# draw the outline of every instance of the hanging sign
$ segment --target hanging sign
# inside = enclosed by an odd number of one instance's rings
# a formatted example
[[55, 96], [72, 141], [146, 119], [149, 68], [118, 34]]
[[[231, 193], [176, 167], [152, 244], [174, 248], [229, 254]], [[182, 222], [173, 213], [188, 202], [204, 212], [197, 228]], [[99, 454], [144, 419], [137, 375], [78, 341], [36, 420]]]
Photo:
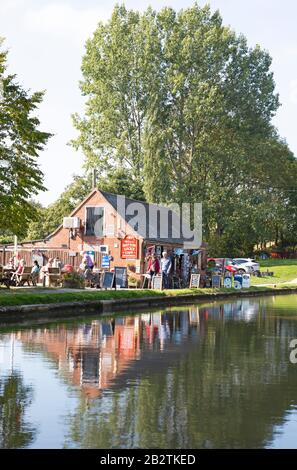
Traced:
[[103, 255], [102, 258], [101, 263], [101, 267], [104, 268], [108, 268], [109, 270], [110, 264], [110, 259], [109, 255]]
[[155, 247], [155, 251], [156, 255], [161, 255], [161, 246], [160, 245], [156, 245]]
[[121, 258], [124, 259], [137, 259], [138, 257], [138, 239], [131, 235], [126, 235], [121, 241]]

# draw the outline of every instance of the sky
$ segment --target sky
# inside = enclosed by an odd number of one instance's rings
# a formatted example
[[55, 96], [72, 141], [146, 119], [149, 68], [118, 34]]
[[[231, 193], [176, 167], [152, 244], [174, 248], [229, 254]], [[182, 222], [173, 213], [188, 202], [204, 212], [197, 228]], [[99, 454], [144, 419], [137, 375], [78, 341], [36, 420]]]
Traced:
[[[108, 19], [115, 4], [120, 2], [105, 0], [0, 0], [0, 36], [5, 38], [5, 46], [9, 51], [9, 72], [17, 74], [18, 81], [25, 89], [33, 91], [46, 90], [44, 100], [39, 109], [38, 116], [41, 122], [41, 129], [54, 134], [44, 151], [40, 154], [39, 161], [41, 168], [45, 175], [45, 185], [49, 191], [38, 194], [38, 200], [45, 206], [55, 201], [66, 185], [70, 183], [73, 174], [82, 174], [83, 154], [66, 144], [77, 135], [72, 123], [71, 114], [75, 112], [83, 114], [84, 102], [79, 90], [80, 68], [86, 39], [92, 35], [98, 22]], [[281, 136], [286, 139], [292, 151], [297, 155], [297, 133], [295, 128], [297, 120], [297, 30], [296, 26], [297, 6], [296, 0], [199, 0], [199, 5], [209, 4], [213, 10], [220, 9], [225, 25], [229, 25], [238, 33], [243, 33], [247, 38], [250, 46], [259, 44], [270, 53], [273, 59], [272, 67], [276, 84], [276, 90], [280, 95], [281, 107], [273, 121]], [[149, 5], [156, 9], [168, 6], [178, 9], [193, 6], [194, 0], [169, 0], [163, 1], [125, 0], [126, 7], [144, 11]]]

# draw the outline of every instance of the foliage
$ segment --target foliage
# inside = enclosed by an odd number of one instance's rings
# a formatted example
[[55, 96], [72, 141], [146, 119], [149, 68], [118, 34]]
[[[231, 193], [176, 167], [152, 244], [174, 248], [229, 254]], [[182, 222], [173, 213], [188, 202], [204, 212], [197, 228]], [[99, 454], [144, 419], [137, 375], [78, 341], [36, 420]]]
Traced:
[[44, 225], [45, 231], [49, 234], [55, 230], [63, 221], [63, 217], [69, 216], [74, 209], [82, 202], [91, 190], [91, 182], [90, 178], [86, 178], [81, 176], [74, 176], [72, 181], [65, 189], [58, 199], [54, 203], [49, 206], [45, 212]]
[[81, 147], [86, 155], [86, 168], [97, 167], [100, 172], [110, 171], [117, 168], [124, 168], [131, 176], [137, 185], [141, 180], [141, 175], [143, 167], [143, 127], [148, 104], [148, 97], [154, 74], [153, 65], [155, 46], [152, 35], [152, 21], [154, 14], [150, 9], [143, 15], [137, 12], [129, 11], [123, 6], [116, 6], [110, 20], [107, 24], [100, 22], [92, 39], [86, 43], [86, 54], [83, 60], [82, 69], [84, 80], [81, 84], [82, 93], [88, 96], [85, 117], [81, 119], [78, 115], [74, 115], [74, 124], [80, 133], [79, 138], [72, 143], [77, 147]]
[[137, 180], [133, 179], [130, 172], [123, 168], [117, 168], [112, 171], [104, 176], [101, 176], [98, 181], [97, 187], [102, 190], [116, 194], [124, 195], [127, 197], [138, 200], [145, 200], [143, 189], [141, 185]]
[[13, 243], [13, 234], [10, 232], [5, 230], [1, 230], [0, 239], [0, 244], [8, 244]]
[[31, 386], [25, 385], [23, 377], [18, 372], [14, 372], [9, 376], [3, 376], [0, 382], [0, 427], [1, 431], [0, 436], [0, 449], [7, 449], [26, 448], [34, 439], [37, 431], [25, 418], [25, 414], [32, 401], [33, 394], [33, 390]]
[[44, 239], [48, 234], [46, 223], [47, 208], [45, 208], [39, 203], [32, 201], [31, 203], [34, 208], [35, 206], [36, 214], [35, 219], [30, 221], [28, 225], [27, 231], [25, 237], [26, 240], [35, 240]]
[[139, 189], [143, 185], [146, 198], [153, 202], [203, 202], [204, 239], [209, 242], [212, 255], [238, 255], [252, 252], [255, 244], [275, 240], [294, 242], [297, 225], [296, 204], [296, 161], [285, 142], [279, 137], [272, 124], [272, 119], [280, 105], [271, 70], [271, 56], [258, 46], [250, 48], [242, 35], [238, 36], [222, 23], [219, 12], [212, 13], [208, 6], [201, 8], [196, 3], [193, 7], [176, 12], [171, 8], [164, 8], [157, 12], [150, 9], [141, 14], [117, 5], [108, 23], [99, 23], [93, 36], [87, 43], [82, 65], [83, 79], [80, 89], [87, 99], [84, 117], [74, 116], [74, 123], [80, 134], [73, 146], [83, 148], [86, 168], [97, 167], [104, 175], [121, 170]]
[[29, 201], [32, 196], [45, 189], [43, 185], [43, 175], [38, 165], [38, 156], [50, 137], [50, 133], [39, 131], [39, 119], [33, 114], [37, 109], [43, 98], [43, 92], [36, 92], [31, 95], [18, 84], [15, 75], [6, 74], [6, 68], [7, 52], [0, 50], [0, 81], [1, 85], [0, 108], [0, 227], [17, 235], [24, 235], [28, 222], [36, 217], [36, 210]]
[[63, 274], [63, 287], [82, 288], [86, 287], [85, 286], [85, 281], [84, 276], [78, 273], [75, 272], [71, 273], [67, 273]]

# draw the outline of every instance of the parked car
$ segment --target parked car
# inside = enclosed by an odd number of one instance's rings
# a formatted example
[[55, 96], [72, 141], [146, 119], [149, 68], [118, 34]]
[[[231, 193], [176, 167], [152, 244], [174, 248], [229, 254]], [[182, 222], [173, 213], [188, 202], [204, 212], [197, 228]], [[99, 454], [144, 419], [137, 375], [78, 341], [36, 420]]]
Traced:
[[218, 271], [223, 271], [223, 268], [228, 271], [232, 273], [234, 273], [238, 270], [233, 266], [233, 262], [231, 258], [208, 258], [208, 263], [213, 263], [215, 268], [217, 268]]
[[233, 258], [232, 263], [232, 265], [236, 268], [238, 273], [241, 274], [245, 274], [245, 273], [258, 275], [260, 272], [260, 264], [253, 259], [249, 258]]

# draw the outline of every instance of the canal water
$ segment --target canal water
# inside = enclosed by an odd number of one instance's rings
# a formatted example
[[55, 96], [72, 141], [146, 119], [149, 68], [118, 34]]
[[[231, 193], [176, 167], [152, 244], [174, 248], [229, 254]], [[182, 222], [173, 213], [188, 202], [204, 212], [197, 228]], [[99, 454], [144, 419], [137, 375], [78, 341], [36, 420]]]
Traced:
[[297, 337], [297, 295], [287, 295], [181, 307], [134, 314], [124, 314], [111, 317], [94, 317], [72, 321], [61, 321], [46, 325], [21, 326], [13, 329], [0, 329], [0, 448], [262, 448], [297, 448], [297, 364], [290, 362], [290, 341]]

